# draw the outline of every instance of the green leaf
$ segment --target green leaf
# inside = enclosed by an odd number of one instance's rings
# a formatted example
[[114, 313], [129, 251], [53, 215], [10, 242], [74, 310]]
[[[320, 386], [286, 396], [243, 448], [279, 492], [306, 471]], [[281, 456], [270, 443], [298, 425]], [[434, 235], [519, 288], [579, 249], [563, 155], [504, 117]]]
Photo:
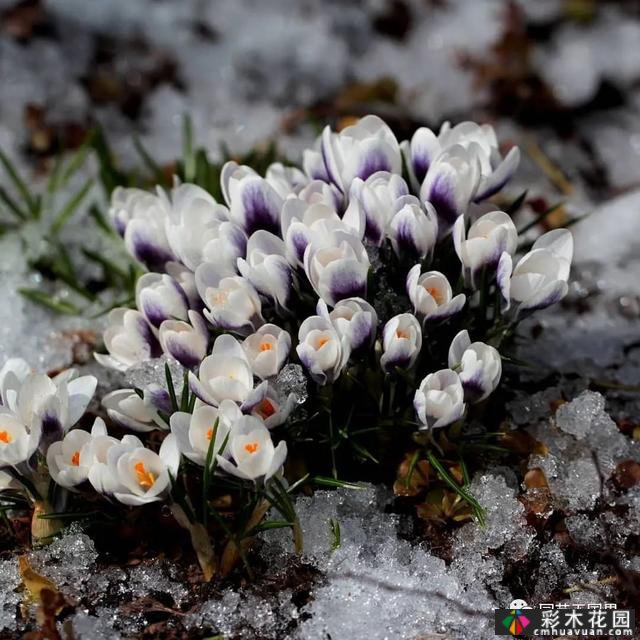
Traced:
[[89, 192], [93, 183], [93, 179], [89, 178], [77, 192], [72, 196], [55, 217], [51, 229], [51, 233], [56, 236], [67, 221], [75, 212]]
[[170, 368], [168, 361], [165, 365], [165, 374], [168, 390], [170, 397], [173, 411], [179, 411], [179, 409], [173, 380]]
[[277, 529], [288, 528], [293, 527], [294, 522], [283, 521], [285, 520], [279, 521], [272, 520], [272, 521], [263, 522], [255, 527], [249, 532], [247, 532], [246, 537], [250, 537], [260, 532], [265, 531]]
[[547, 209], [531, 221], [518, 230], [518, 234], [522, 235], [539, 224], [549, 215], [565, 204], [564, 202], [559, 202], [552, 206]]
[[89, 207], [88, 215], [95, 221], [97, 225], [102, 231], [111, 236], [115, 236], [116, 232], [114, 228], [109, 223], [102, 212], [98, 206], [94, 203]]
[[191, 119], [186, 113], [183, 117], [183, 167], [184, 178], [186, 182], [193, 182], [196, 174], [196, 159], [194, 154], [193, 141], [193, 124]]
[[163, 185], [167, 182], [165, 175], [159, 165], [155, 162], [142, 143], [138, 136], [134, 136], [134, 146], [144, 163], [147, 169], [158, 184]]
[[526, 189], [521, 195], [516, 198], [509, 206], [505, 208], [505, 212], [511, 216], [518, 212], [524, 203], [528, 192]]
[[24, 221], [28, 218], [28, 214], [22, 210], [19, 206], [8, 193], [4, 188], [0, 187], [0, 200], [5, 204], [7, 208], [14, 216], [23, 221]]
[[56, 299], [49, 295], [37, 289], [21, 288], [17, 290], [21, 295], [28, 299], [32, 302], [61, 314], [68, 315], [79, 315], [81, 312], [76, 306], [69, 302]]
[[24, 200], [27, 205], [29, 211], [32, 216], [36, 218], [37, 210], [37, 202], [33, 197], [24, 181], [20, 176], [17, 170], [4, 152], [0, 148], [0, 164], [2, 164], [9, 178], [18, 192]]
[[350, 482], [340, 480], [333, 478], [321, 476], [316, 476], [311, 479], [311, 482], [319, 486], [325, 486], [339, 488], [344, 488], [357, 490], [361, 490], [366, 488], [362, 485]]

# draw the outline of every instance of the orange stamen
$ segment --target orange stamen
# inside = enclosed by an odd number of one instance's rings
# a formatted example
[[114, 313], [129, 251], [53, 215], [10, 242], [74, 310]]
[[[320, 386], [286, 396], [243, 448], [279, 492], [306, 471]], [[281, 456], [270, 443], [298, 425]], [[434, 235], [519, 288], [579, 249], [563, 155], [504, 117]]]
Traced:
[[206, 437], [206, 439], [210, 441], [212, 439], [213, 435], [213, 429], [209, 429], [207, 432]]
[[75, 451], [71, 458], [71, 464], [74, 466], [79, 466], [80, 458], [80, 451]]
[[7, 431], [1, 431], [0, 434], [0, 441], [1, 441], [8, 444], [12, 441], [12, 439], [10, 435], [9, 435]]
[[430, 287], [426, 288], [426, 290], [433, 298], [435, 302], [439, 305], [442, 304], [442, 296], [440, 291], [434, 287]]
[[271, 401], [266, 398], [259, 403], [257, 408], [257, 412], [262, 418], [267, 418], [275, 414], [276, 410]]
[[400, 339], [401, 338], [405, 339], [409, 339], [409, 336], [407, 332], [403, 330], [399, 329], [397, 330], [396, 331], [396, 337]]
[[149, 488], [153, 485], [155, 481], [155, 477], [153, 473], [149, 471], [147, 471], [143, 462], [137, 462], [134, 467], [140, 486], [144, 488]]
[[270, 343], [265, 341], [260, 344], [260, 350], [261, 352], [268, 351], [273, 349], [273, 345]]
[[244, 447], [247, 452], [251, 454], [255, 453], [258, 449], [259, 446], [258, 443], [247, 443]]
[[318, 342], [317, 350], [318, 349], [319, 349], [329, 342], [329, 338], [321, 338]]

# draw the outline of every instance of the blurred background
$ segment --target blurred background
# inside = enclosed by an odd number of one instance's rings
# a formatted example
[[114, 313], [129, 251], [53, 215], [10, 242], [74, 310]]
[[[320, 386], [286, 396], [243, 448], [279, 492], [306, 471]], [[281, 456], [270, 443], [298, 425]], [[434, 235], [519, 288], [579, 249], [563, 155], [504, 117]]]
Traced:
[[[528, 188], [526, 206], [532, 217], [555, 205], [561, 205], [541, 222], [546, 228], [591, 214], [591, 222], [576, 225], [577, 253], [576, 285], [564, 307], [574, 304], [572, 322], [562, 321], [562, 332], [576, 331], [579, 347], [565, 335], [544, 355], [557, 365], [583, 355], [585, 330], [598, 334], [587, 359], [600, 360], [604, 342], [620, 358], [620, 334], [630, 344], [638, 338], [639, 299], [640, 127], [640, 2], [627, 0], [217, 0], [0, 0], [0, 148], [31, 189], [46, 183], [61, 153], [79, 150], [91, 131], [100, 124], [118, 167], [134, 171], [141, 166], [141, 150], [168, 175], [183, 146], [183, 114], [190, 114], [195, 144], [205, 147], [212, 161], [266, 149], [276, 139], [278, 154], [295, 162], [327, 122], [337, 127], [362, 114], [376, 113], [384, 117], [402, 140], [421, 124], [437, 129], [444, 120], [492, 122], [505, 148], [518, 143], [524, 152], [521, 168], [509, 190], [514, 198]], [[83, 205], [69, 209], [53, 244], [50, 227], [13, 218], [5, 199], [0, 207], [0, 296], [6, 303], [0, 315], [0, 353], [6, 356], [17, 351], [49, 367], [69, 357], [68, 331], [84, 326], [76, 319], [52, 319], [49, 301], [61, 302], [63, 315], [75, 316], [73, 284], [69, 269], [95, 281], [100, 275], [95, 259], [87, 261], [86, 249], [111, 258], [119, 251], [86, 214], [88, 203], [105, 197], [86, 180], [97, 172], [89, 157], [59, 189], [62, 206], [82, 194]], [[5, 170], [0, 177], [3, 193], [13, 199], [20, 196]], [[51, 262], [64, 248], [71, 258], [63, 268]], [[592, 311], [586, 327], [581, 321], [587, 306]], [[28, 301], [16, 290], [36, 291]], [[29, 332], [31, 348], [20, 339]], [[40, 291], [55, 298], [37, 300]]]

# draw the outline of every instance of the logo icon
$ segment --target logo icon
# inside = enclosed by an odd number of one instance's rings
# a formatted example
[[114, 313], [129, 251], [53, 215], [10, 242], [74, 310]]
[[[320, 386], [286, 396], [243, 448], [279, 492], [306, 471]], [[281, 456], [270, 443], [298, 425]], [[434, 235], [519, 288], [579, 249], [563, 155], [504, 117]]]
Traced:
[[523, 613], [521, 609], [511, 609], [506, 617], [502, 621], [503, 626], [514, 636], [521, 634], [528, 625], [529, 625], [530, 621]]

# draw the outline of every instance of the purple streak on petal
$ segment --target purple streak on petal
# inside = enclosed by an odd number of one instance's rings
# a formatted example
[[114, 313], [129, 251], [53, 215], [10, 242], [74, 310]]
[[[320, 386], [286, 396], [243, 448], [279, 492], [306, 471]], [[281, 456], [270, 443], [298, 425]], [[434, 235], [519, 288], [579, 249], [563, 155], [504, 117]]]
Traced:
[[177, 340], [173, 340], [170, 338], [166, 338], [165, 345], [167, 350], [171, 356], [186, 368], [191, 369], [199, 365], [201, 361], [197, 354], [194, 353], [184, 346], [184, 344]]
[[332, 171], [327, 157], [324, 139], [324, 136], [321, 143], [321, 152], [322, 158], [325, 168], [328, 177], [331, 183], [333, 183], [340, 193], [343, 193], [343, 189], [341, 188], [339, 179]]
[[157, 385], [146, 388], [146, 392], [155, 408], [168, 414], [172, 413], [173, 409], [170, 396], [167, 390]]
[[265, 196], [265, 185], [253, 182], [245, 186], [242, 195], [242, 203], [245, 210], [245, 230], [249, 236], [255, 231], [260, 229], [264, 229], [278, 235], [280, 230], [279, 217], [279, 212], [271, 207]]
[[464, 392], [464, 400], [468, 403], [474, 403], [480, 400], [484, 396], [487, 391], [482, 384], [480, 376], [479, 375], [462, 381]]
[[329, 288], [334, 300], [337, 301], [352, 297], [365, 297], [366, 293], [366, 279], [360, 281], [352, 277], [352, 272], [348, 271], [342, 271], [334, 274], [330, 281]]
[[138, 317], [139, 336], [149, 345], [149, 357], [152, 358], [160, 357], [162, 354], [162, 349], [155, 335], [154, 334], [150, 325], [144, 317]]
[[40, 443], [39, 447], [41, 452], [45, 454], [51, 444], [61, 438], [63, 434], [63, 429], [58, 417], [56, 414], [45, 412], [41, 419], [42, 431]]
[[300, 262], [303, 262], [304, 254], [306, 248], [309, 242], [307, 236], [303, 233], [297, 233], [293, 232], [291, 238], [292, 236], [292, 241], [297, 257]]
[[381, 149], [374, 149], [367, 152], [361, 159], [359, 167], [356, 175], [363, 180], [365, 180], [378, 171], [383, 171], [392, 172], [392, 167], [386, 154]]
[[157, 328], [163, 321], [169, 318], [160, 305], [153, 301], [149, 300], [145, 300], [142, 304], [142, 311], [149, 322], [150, 323]]
[[146, 265], [152, 271], [163, 272], [166, 262], [173, 260], [174, 256], [165, 248], [149, 241], [149, 239], [142, 234], [138, 233], [133, 233], [132, 242], [134, 250], [134, 255], [138, 260]]
[[430, 160], [428, 156], [416, 155], [412, 159], [412, 165], [415, 176], [419, 184], [422, 184], [427, 172], [430, 165]]
[[406, 253], [416, 257], [421, 257], [420, 252], [414, 240], [414, 229], [409, 219], [405, 218], [398, 223], [396, 231], [396, 241], [401, 254]]
[[115, 214], [113, 222], [117, 232], [120, 236], [124, 237], [127, 225], [126, 217]]
[[454, 199], [454, 188], [450, 180], [445, 175], [439, 175], [434, 180], [430, 188], [427, 200], [434, 206], [439, 218], [443, 219], [449, 227], [454, 224], [459, 214]]

